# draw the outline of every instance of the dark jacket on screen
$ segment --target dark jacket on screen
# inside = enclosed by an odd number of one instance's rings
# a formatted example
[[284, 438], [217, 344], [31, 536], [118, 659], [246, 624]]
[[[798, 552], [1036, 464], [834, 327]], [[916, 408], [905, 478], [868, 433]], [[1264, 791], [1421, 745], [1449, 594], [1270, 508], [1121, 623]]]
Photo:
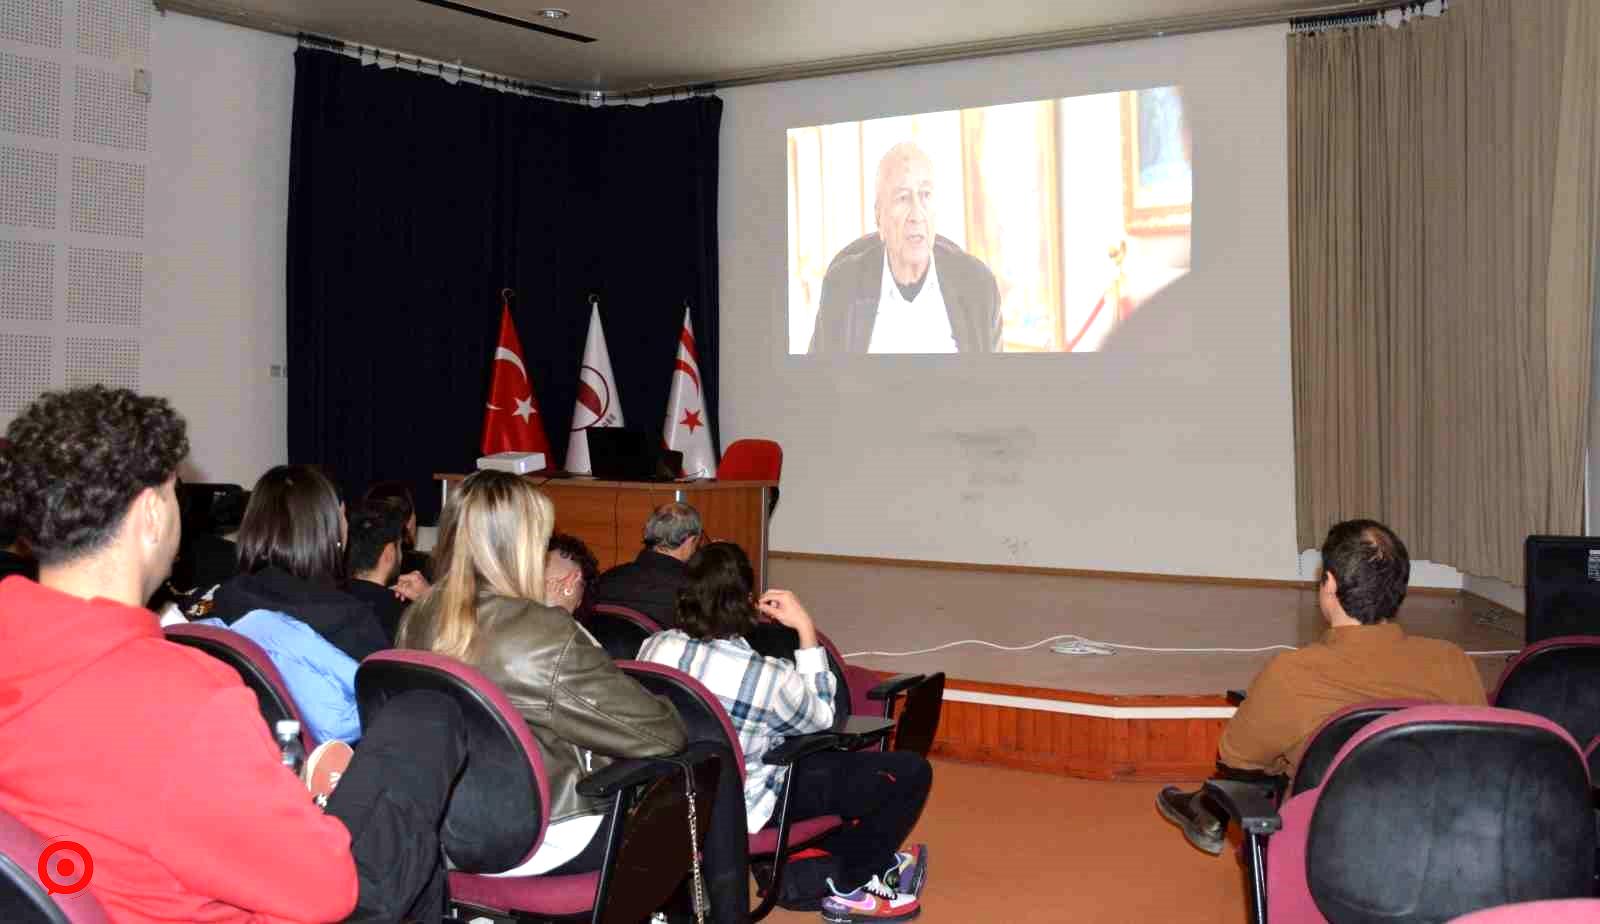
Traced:
[[406, 601], [396, 596], [392, 589], [372, 582], [360, 579], [351, 579], [345, 589], [349, 595], [368, 604], [377, 618], [391, 647], [398, 632], [398, 627], [407, 605]]
[[[527, 722], [542, 751], [551, 791], [550, 825], [576, 816], [602, 813], [606, 806], [577, 794], [578, 780], [609, 765], [614, 758], [660, 757], [680, 751], [686, 746], [686, 729], [671, 704], [652, 695], [617, 668], [612, 660], [565, 611], [524, 599], [487, 594], [480, 596], [476, 611], [477, 629], [465, 659], [499, 687]], [[439, 594], [429, 594], [410, 606], [399, 643], [404, 648], [428, 649], [437, 632]]]
[[[824, 277], [809, 354], [836, 353], [866, 354], [869, 350], [883, 284], [884, 244], [876, 231], [849, 244], [834, 257]], [[998, 286], [992, 271], [980, 260], [968, 254], [946, 238], [936, 235], [933, 254], [940, 288], [958, 353], [1000, 352], [1001, 346], [1001, 321]]]
[[336, 588], [302, 580], [281, 569], [269, 566], [253, 574], [239, 575], [222, 584], [215, 593], [209, 616], [219, 618], [230, 625], [253, 610], [262, 609], [285, 613], [307, 624], [326, 640], [358, 662], [374, 652], [392, 647], [371, 605]]

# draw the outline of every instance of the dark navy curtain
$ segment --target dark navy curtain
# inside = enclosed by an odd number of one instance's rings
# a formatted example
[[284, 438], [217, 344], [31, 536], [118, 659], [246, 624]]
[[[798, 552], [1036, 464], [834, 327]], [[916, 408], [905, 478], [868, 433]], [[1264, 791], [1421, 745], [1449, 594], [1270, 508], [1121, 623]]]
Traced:
[[297, 53], [288, 224], [287, 313], [290, 461], [323, 464], [351, 494], [377, 479], [398, 478], [412, 483], [423, 520], [431, 520], [439, 503], [432, 472], [470, 472], [476, 458], [504, 287], [517, 291], [512, 310], [556, 462], [564, 460], [592, 294], [598, 298], [623, 410], [629, 429], [660, 433], [685, 303], [692, 309], [702, 377], [717, 442], [718, 332], [717, 187], [720, 99], [703, 98], [645, 106], [594, 108], [517, 96], [407, 71], [366, 66], [338, 53], [302, 48]]

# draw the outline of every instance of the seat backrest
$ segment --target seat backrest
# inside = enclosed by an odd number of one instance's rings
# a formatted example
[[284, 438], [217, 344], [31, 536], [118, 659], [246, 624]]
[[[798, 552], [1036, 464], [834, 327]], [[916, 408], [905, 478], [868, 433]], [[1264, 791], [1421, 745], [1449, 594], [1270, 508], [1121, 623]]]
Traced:
[[613, 660], [627, 660], [636, 658], [640, 647], [647, 638], [661, 630], [660, 626], [647, 616], [629, 607], [613, 604], [596, 604], [582, 620], [584, 626]]
[[[1494, 706], [1528, 712], [1548, 718], [1563, 728], [1586, 748], [1600, 736], [1600, 636], [1565, 636], [1545, 640], [1523, 650], [1508, 663], [1490, 700]], [[1600, 749], [1596, 749], [1589, 767], [1591, 776], [1600, 776]]]
[[643, 686], [650, 693], [666, 697], [672, 704], [685, 724], [689, 744], [704, 743], [728, 748], [739, 769], [741, 782], [745, 775], [744, 756], [737, 732], [725, 709], [715, 695], [695, 678], [677, 669], [649, 662], [626, 660], [617, 662], [616, 666]]
[[942, 711], [943, 694], [946, 676], [944, 672], [937, 672], [927, 676], [922, 682], [908, 691], [900, 711], [894, 735], [893, 746], [895, 750], [913, 752], [926, 756], [933, 745]]
[[291, 719], [300, 722], [302, 742], [306, 755], [312, 751], [317, 743], [303, 720], [285, 682], [268, 655], [255, 642], [233, 631], [213, 626], [190, 624], [179, 624], [165, 628], [165, 636], [169, 641], [197, 649], [233, 667], [247, 687], [255, 693], [262, 716], [269, 729], [274, 729], [278, 720]]
[[9, 813], [0, 812], [0, 920], [12, 924], [98, 924], [109, 920], [97, 900], [86, 889], [66, 896], [58, 903], [37, 876], [38, 863], [47, 845], [45, 840]]
[[[597, 919], [608, 921], [645, 922], [675, 890], [691, 867], [687, 792], [682, 773], [667, 776], [647, 786], [635, 801], [608, 873], [605, 905]], [[711, 757], [694, 767], [696, 828], [696, 850], [703, 850], [717, 793], [720, 757]]]
[[1269, 896], [1272, 918], [1338, 924], [1416, 924], [1441, 921], [1479, 909], [1518, 901], [1589, 896], [1592, 892], [1596, 838], [1587, 771], [1579, 748], [1568, 733], [1547, 719], [1512, 710], [1423, 705], [1376, 718], [1350, 738], [1331, 762], [1321, 785], [1288, 799], [1280, 812], [1284, 828], [1269, 841]]
[[777, 442], [764, 439], [742, 439], [729, 444], [725, 449], [718, 466], [718, 479], [730, 481], [749, 480], [780, 480], [783, 455], [781, 447]]
[[1344, 745], [1358, 732], [1376, 719], [1401, 709], [1428, 704], [1426, 700], [1394, 699], [1368, 701], [1343, 708], [1327, 718], [1309, 738], [1310, 742], [1297, 767], [1290, 789], [1291, 796], [1319, 786], [1327, 769]]
[[458, 870], [468, 873], [496, 873], [512, 869], [529, 859], [543, 841], [550, 802], [549, 784], [540, 750], [525, 720], [501, 690], [476, 669], [456, 659], [426, 651], [392, 650], [378, 652], [365, 659], [356, 674], [356, 693], [364, 727], [369, 727], [375, 714], [390, 698], [411, 690], [429, 690], [447, 695], [459, 705], [466, 728], [467, 758], [448, 805], [440, 832], [444, 851]]

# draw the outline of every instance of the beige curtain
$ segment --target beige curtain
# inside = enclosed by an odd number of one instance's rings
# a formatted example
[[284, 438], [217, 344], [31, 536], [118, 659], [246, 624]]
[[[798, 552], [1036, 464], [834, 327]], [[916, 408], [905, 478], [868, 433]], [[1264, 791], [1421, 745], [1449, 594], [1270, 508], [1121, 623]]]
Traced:
[[1596, 96], [1600, 86], [1600, 4], [1586, 0], [1455, 0], [1447, 14], [1402, 26], [1341, 30], [1288, 38], [1291, 307], [1298, 537], [1301, 548], [1315, 548], [1332, 522], [1367, 515], [1392, 524], [1417, 557], [1520, 584], [1523, 540], [1531, 533], [1576, 534], [1583, 528], [1583, 488], [1600, 186], [1600, 138], [1596, 137]]

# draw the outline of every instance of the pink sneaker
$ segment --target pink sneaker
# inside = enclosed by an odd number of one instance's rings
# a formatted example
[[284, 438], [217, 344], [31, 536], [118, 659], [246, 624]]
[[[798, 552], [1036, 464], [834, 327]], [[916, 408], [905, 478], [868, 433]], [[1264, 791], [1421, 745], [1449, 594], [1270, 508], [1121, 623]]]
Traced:
[[353, 749], [345, 742], [338, 740], [329, 740], [319, 745], [306, 760], [302, 772], [303, 780], [313, 796], [314, 802], [320, 807], [326, 807], [329, 798], [337, 786], [353, 757]]
[[916, 896], [904, 893], [884, 884], [879, 876], [874, 876], [868, 883], [849, 893], [840, 893], [830, 879], [828, 883], [831, 894], [822, 899], [821, 918], [830, 924], [856, 924], [860, 922], [909, 920], [920, 914], [920, 902]]

